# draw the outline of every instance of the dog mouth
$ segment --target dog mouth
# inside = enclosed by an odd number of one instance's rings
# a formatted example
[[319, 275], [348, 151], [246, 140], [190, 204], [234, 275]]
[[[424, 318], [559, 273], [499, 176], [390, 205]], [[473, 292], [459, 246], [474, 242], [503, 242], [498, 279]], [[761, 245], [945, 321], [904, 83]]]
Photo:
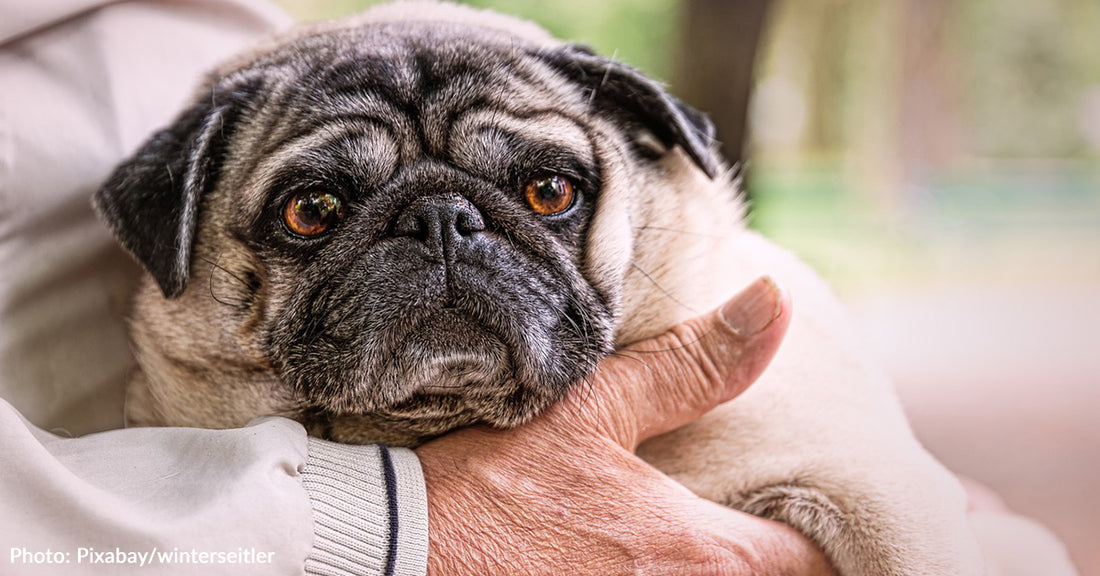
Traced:
[[375, 347], [372, 354], [365, 354], [362, 366], [355, 372], [363, 377], [359, 385], [337, 404], [330, 402], [316, 407], [312, 416], [330, 424], [324, 433], [328, 438], [344, 441], [384, 441], [396, 445], [412, 445], [455, 428], [480, 423], [505, 428], [521, 424], [561, 397], [578, 374], [558, 378], [531, 360], [532, 353], [521, 346], [530, 346], [531, 334], [503, 333], [499, 326], [483, 321], [485, 315], [497, 316], [499, 322], [509, 322], [498, 310], [470, 310], [469, 303], [460, 298], [453, 302], [407, 312], [384, 333], [391, 346], [387, 349]]
[[[592, 368], [605, 350], [587, 335], [599, 332], [583, 323], [589, 316], [573, 311], [580, 319], [568, 318], [566, 304], [576, 300], [563, 285], [537, 280], [537, 274], [528, 274], [526, 282], [502, 279], [487, 266], [459, 266], [449, 272], [450, 282], [443, 282], [437, 267], [409, 265], [398, 274], [380, 275], [357, 290], [351, 307], [332, 311], [330, 317], [339, 319], [340, 338], [324, 342], [335, 330], [322, 330], [322, 336], [303, 348], [333, 364], [312, 374], [330, 374], [321, 383], [300, 380], [301, 420], [314, 435], [345, 442], [385, 442], [392, 445], [412, 446], [456, 428], [480, 423], [504, 429], [522, 424], [559, 399]], [[320, 342], [325, 348], [345, 352], [343, 357], [315, 354]], [[348, 309], [361, 311], [353, 316]]]
[[394, 406], [402, 404], [411, 396], [468, 396], [474, 394], [502, 394], [510, 391], [501, 388], [514, 388], [515, 379], [513, 357], [505, 340], [457, 307], [449, 305], [425, 311], [419, 322], [404, 330], [404, 336], [397, 338], [380, 368], [365, 366], [363, 372], [376, 372], [379, 380], [386, 380], [400, 388], [402, 395], [391, 400]]

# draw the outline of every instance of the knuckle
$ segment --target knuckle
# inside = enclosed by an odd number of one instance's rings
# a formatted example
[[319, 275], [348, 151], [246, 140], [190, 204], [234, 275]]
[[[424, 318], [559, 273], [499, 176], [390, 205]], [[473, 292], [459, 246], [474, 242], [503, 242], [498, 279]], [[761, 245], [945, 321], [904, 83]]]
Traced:
[[745, 555], [744, 552], [714, 539], [708, 539], [691, 546], [691, 556], [687, 565], [694, 566], [693, 573], [709, 575], [738, 576], [761, 575], [765, 573], [760, 563]]
[[716, 576], [746, 576], [767, 574], [765, 563], [749, 548], [741, 546], [729, 534], [706, 528], [691, 520], [684, 519], [671, 525], [666, 525], [664, 530], [660, 532], [661, 548], [673, 552], [661, 555], [664, 560], [671, 561], [679, 567], [678, 574]]
[[712, 336], [695, 322], [687, 322], [676, 326], [668, 332], [669, 341], [669, 348], [675, 350], [682, 350], [686, 364], [683, 368], [691, 372], [685, 376], [700, 382], [708, 390], [725, 383], [727, 370], [723, 368], [731, 358], [716, 358], [713, 350], [707, 344], [706, 340]]

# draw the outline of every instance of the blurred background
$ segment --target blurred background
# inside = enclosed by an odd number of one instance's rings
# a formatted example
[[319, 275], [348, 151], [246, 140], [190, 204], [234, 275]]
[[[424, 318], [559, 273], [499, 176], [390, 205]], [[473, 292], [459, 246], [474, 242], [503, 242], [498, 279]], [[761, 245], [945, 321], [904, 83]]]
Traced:
[[[950, 468], [994, 487], [1015, 510], [1041, 520], [1062, 537], [1084, 576], [1100, 576], [1100, 318], [1100, 1], [1084, 0], [476, 0], [471, 3], [534, 19], [560, 37], [589, 44], [666, 82], [673, 93], [713, 116], [727, 157], [746, 161], [752, 225], [808, 261], [829, 280], [849, 306], [868, 343], [892, 375], [919, 436]], [[374, 3], [366, 0], [281, 0], [290, 12], [304, 20], [342, 16]]]

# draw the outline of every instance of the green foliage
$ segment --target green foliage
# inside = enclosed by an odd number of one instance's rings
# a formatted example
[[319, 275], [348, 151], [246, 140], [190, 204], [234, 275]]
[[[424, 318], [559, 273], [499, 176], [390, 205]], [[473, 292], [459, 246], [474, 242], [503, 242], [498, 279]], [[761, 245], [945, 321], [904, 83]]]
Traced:
[[600, 53], [628, 63], [657, 78], [669, 79], [677, 43], [676, 27], [679, 3], [674, 0], [466, 0], [468, 4], [492, 9], [536, 21], [558, 37], [571, 41], [589, 44]]
[[987, 156], [1025, 157], [1062, 157], [1086, 155], [1090, 153], [1079, 129], [1084, 93], [1100, 86], [1100, 4], [1092, 0], [1031, 1], [969, 0], [955, 5], [949, 37], [957, 56], [956, 78], [960, 82], [975, 153]]
[[[555, 35], [566, 40], [588, 44], [600, 53], [628, 63], [657, 78], [668, 79], [677, 44], [677, 26], [679, 1], [675, 0], [466, 0], [461, 3], [514, 15], [537, 22]], [[295, 16], [303, 20], [332, 18], [357, 12], [379, 2], [378, 0], [281, 0], [282, 4]]]

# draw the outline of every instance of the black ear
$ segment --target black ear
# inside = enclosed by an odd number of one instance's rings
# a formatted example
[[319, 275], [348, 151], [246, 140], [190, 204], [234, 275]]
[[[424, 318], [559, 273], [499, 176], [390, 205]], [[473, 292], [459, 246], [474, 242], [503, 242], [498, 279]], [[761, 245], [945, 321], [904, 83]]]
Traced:
[[103, 186], [94, 194], [93, 203], [118, 240], [156, 280], [165, 296], [170, 298], [179, 296], [187, 285], [190, 257], [201, 200], [216, 182], [226, 151], [228, 135], [257, 90], [255, 84], [224, 89], [215, 89], [181, 114], [171, 126], [154, 134], [134, 156], [118, 167]]
[[606, 101], [637, 118], [667, 146], [679, 145], [700, 169], [713, 179], [718, 173], [719, 162], [711, 147], [715, 132], [713, 124], [705, 115], [685, 104], [665, 91], [658, 83], [629, 66], [595, 54], [584, 46], [568, 45], [558, 50], [539, 54], [568, 77], [592, 90], [595, 101]]

